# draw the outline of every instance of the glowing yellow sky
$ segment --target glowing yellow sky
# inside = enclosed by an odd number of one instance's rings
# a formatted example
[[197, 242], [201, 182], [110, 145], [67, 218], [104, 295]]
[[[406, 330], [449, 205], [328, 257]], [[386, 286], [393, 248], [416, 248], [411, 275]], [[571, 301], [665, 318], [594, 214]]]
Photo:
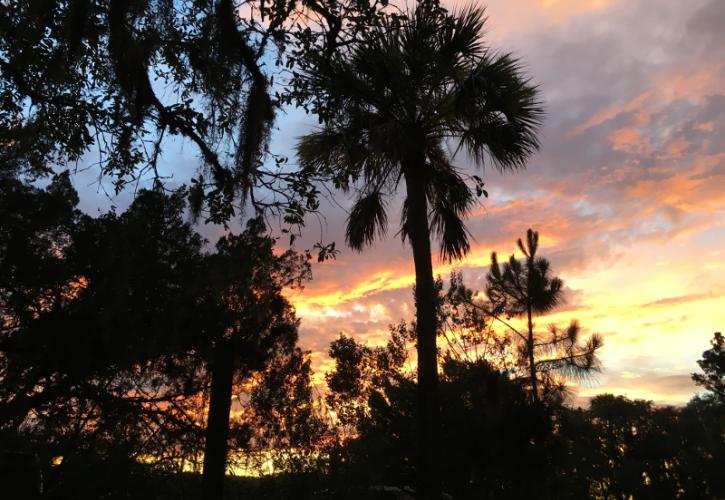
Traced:
[[[437, 264], [435, 272], [446, 277], [454, 266], [463, 269], [468, 285], [481, 290], [491, 249], [507, 257], [529, 226], [542, 233], [541, 253], [552, 260], [555, 271], [565, 280], [569, 301], [564, 310], [539, 321], [540, 326], [577, 318], [587, 332], [600, 332], [606, 341], [601, 356], [605, 370], [595, 384], [578, 388], [580, 398], [607, 391], [669, 403], [685, 403], [697, 390], [689, 378], [714, 332], [725, 328], [725, 34], [715, 19], [725, 19], [724, 1], [694, 0], [686, 5], [674, 0], [538, 0], [488, 1], [490, 38], [496, 46], [515, 50], [541, 87], [548, 111], [541, 150], [524, 172], [506, 177], [485, 172], [491, 198], [469, 218], [469, 228], [476, 239], [470, 256], [455, 266]], [[314, 365], [321, 373], [331, 365], [324, 351], [341, 330], [373, 345], [385, 341], [388, 324], [413, 317], [411, 288], [414, 275], [409, 251], [394, 234], [396, 230], [361, 255], [345, 249], [336, 261], [314, 266], [315, 280], [293, 299], [302, 320], [301, 343], [313, 352]], [[329, 206], [327, 239], [342, 243], [345, 214]], [[460, 157], [457, 163], [465, 169], [467, 160]]]

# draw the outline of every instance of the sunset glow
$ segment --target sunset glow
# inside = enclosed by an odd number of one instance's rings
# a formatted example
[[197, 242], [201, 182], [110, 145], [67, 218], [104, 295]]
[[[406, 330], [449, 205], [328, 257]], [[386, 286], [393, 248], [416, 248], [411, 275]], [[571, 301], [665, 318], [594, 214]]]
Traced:
[[0, 458], [3, 498], [230, 500], [234, 498], [450, 499], [725, 498], [725, 49], [725, 0], [314, 0], [290, 3], [241, 0], [139, 2], [0, 0]]
[[[541, 233], [541, 254], [549, 259], [567, 287], [567, 304], [550, 317], [539, 319], [539, 327], [579, 319], [585, 333], [600, 332], [604, 337], [603, 368], [595, 383], [578, 389], [582, 398], [606, 391], [668, 403], [685, 403], [697, 390], [689, 377], [713, 333], [725, 328], [725, 34], [725, 3], [717, 0], [693, 0], [685, 6], [676, 0], [492, 0], [487, 2], [488, 42], [493, 48], [515, 52], [541, 90], [546, 111], [541, 150], [523, 171], [502, 176], [490, 167], [482, 173], [490, 196], [471, 212], [467, 223], [474, 240], [467, 259], [451, 264], [434, 261], [435, 273], [446, 279], [453, 269], [462, 269], [468, 286], [481, 290], [492, 250], [505, 257], [515, 251], [515, 241], [531, 227]], [[414, 272], [410, 248], [402, 244], [398, 233], [399, 205], [391, 207], [389, 233], [361, 254], [344, 247], [344, 226], [351, 200], [337, 192], [335, 201], [322, 202], [322, 220], [311, 217], [295, 248], [311, 248], [316, 241], [335, 242], [341, 251], [336, 260], [313, 265], [313, 281], [291, 295], [301, 321], [301, 345], [312, 352], [316, 383], [324, 391], [324, 373], [332, 366], [326, 351], [341, 331], [373, 346], [386, 342], [389, 324], [414, 318], [412, 291]], [[278, 118], [271, 150], [291, 156], [298, 138], [316, 125], [316, 119], [290, 108]], [[198, 159], [182, 148], [167, 160], [180, 184], [195, 171]], [[84, 211], [96, 211], [99, 195], [86, 187], [94, 184], [97, 175], [90, 170], [75, 177]], [[225, 231], [220, 226], [198, 226], [211, 243]], [[470, 161], [461, 154], [456, 158], [457, 166], [470, 171]], [[458, 0], [446, 4], [455, 9], [468, 3]]]
[[[558, 312], [538, 321], [540, 327], [577, 318], [586, 331], [604, 334], [603, 371], [595, 383], [578, 388], [580, 398], [608, 392], [673, 404], [685, 403], [697, 390], [689, 378], [712, 333], [725, 325], [724, 253], [725, 235], [725, 37], [716, 20], [724, 16], [723, 3], [697, 0], [686, 6], [670, 0], [654, 2], [517, 0], [488, 2], [490, 43], [521, 56], [534, 80], [540, 82], [547, 110], [542, 149], [523, 172], [502, 176], [488, 169], [484, 177], [491, 196], [470, 216], [468, 225], [476, 241], [468, 258], [453, 265], [437, 263], [435, 272], [446, 278], [454, 267], [462, 270], [470, 287], [481, 289], [492, 249], [507, 257], [530, 226], [542, 234], [541, 254], [552, 260], [555, 272], [565, 280], [568, 302]], [[319, 373], [330, 367], [325, 354], [329, 342], [341, 331], [374, 346], [386, 340], [388, 324], [413, 317], [412, 299], [413, 267], [410, 251], [395, 234], [399, 212], [392, 211], [390, 234], [360, 255], [344, 248], [337, 260], [314, 266], [314, 281], [292, 298], [302, 319], [302, 345], [311, 350]], [[345, 215], [331, 205], [326, 212], [327, 238], [342, 243]], [[297, 136], [310, 127], [300, 118]], [[467, 167], [467, 159], [458, 157], [458, 165]]]

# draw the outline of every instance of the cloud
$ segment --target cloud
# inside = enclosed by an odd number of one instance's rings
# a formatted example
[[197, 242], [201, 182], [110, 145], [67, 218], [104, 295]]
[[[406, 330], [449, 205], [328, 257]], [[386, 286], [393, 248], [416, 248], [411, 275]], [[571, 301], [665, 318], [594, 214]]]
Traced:
[[660, 299], [644, 304], [643, 307], [657, 307], [679, 305], [711, 298], [718, 296], [711, 293], [694, 293], [691, 294], [673, 297], [668, 297]]
[[613, 374], [606, 377], [605, 381], [595, 387], [579, 389], [574, 404], [586, 406], [590, 398], [599, 394], [608, 393], [625, 396], [631, 399], [643, 399], [652, 401], [656, 404], [663, 405], [682, 405], [689, 400], [697, 389], [689, 374], [661, 375], [649, 373], [645, 374], [625, 371], [620, 374]]

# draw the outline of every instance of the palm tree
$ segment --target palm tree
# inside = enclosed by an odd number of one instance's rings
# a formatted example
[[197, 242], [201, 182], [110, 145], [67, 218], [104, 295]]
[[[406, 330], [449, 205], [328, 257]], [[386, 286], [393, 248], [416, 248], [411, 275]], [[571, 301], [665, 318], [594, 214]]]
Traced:
[[419, 492], [429, 499], [441, 496], [435, 463], [439, 423], [436, 333], [436, 301], [431, 254], [431, 233], [439, 238], [443, 260], [459, 259], [469, 251], [469, 235], [462, 220], [476, 201], [475, 192], [483, 193], [481, 178], [465, 174], [452, 163], [457, 152], [464, 150], [480, 167], [489, 162], [501, 171], [523, 168], [528, 157], [538, 149], [537, 131], [542, 115], [537, 88], [522, 73], [519, 61], [510, 54], [494, 52], [484, 46], [481, 39], [485, 21], [483, 8], [469, 7], [452, 15], [432, 2], [421, 2], [410, 15], [383, 20], [379, 26], [370, 28], [359, 46], [310, 62], [305, 75], [311, 95], [317, 95], [316, 108], [323, 127], [299, 140], [297, 151], [303, 170], [326, 174], [341, 190], [358, 192], [347, 222], [346, 243], [358, 251], [386, 232], [388, 222], [387, 203], [404, 182], [405, 194], [401, 224], [401, 238], [410, 240], [415, 267], [419, 405], [418, 418], [419, 446]]

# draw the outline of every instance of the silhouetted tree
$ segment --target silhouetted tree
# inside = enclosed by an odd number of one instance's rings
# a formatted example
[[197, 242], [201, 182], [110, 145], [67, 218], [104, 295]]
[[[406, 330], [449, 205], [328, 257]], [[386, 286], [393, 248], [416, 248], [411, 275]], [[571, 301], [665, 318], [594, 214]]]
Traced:
[[439, 317], [441, 333], [446, 339], [446, 355], [454, 360], [469, 362], [483, 361], [500, 371], [510, 375], [516, 371], [516, 361], [515, 342], [507, 335], [503, 335], [495, 329], [495, 319], [487, 308], [483, 307], [476, 300], [474, 291], [466, 287], [461, 272], [453, 271], [450, 276], [449, 286], [444, 294], [444, 283], [439, 276], [436, 281], [436, 286], [439, 290]]
[[[204, 381], [198, 370], [203, 362], [203, 338], [198, 335], [198, 317], [193, 312], [196, 297], [194, 283], [201, 259], [202, 240], [183, 220], [183, 193], [166, 194], [144, 190], [124, 214], [109, 213], [96, 219], [81, 215], [75, 208], [76, 194], [63, 174], [43, 190], [15, 179], [3, 179], [1, 202], [3, 261], [2, 304], [3, 331], [0, 337], [0, 409], [4, 442], [21, 441], [14, 446], [37, 451], [44, 465], [54, 457], [62, 457], [65, 472], [100, 461], [107, 463], [106, 473], [85, 477], [87, 492], [103, 486], [111, 469], [121, 476], [128, 463], [141, 456], [171, 468], [179, 458], [197, 453], [200, 436], [192, 396], [199, 392]], [[63, 474], [61, 482], [72, 481]]]
[[694, 498], [725, 498], [725, 478], [721, 473], [725, 460], [725, 419], [722, 402], [718, 403], [714, 398], [696, 396], [683, 408], [678, 412], [677, 429], [669, 434], [679, 437], [677, 459], [671, 462], [676, 466], [681, 485], [687, 496]]
[[319, 469], [319, 448], [322, 441], [329, 436], [328, 424], [320, 413], [319, 401], [313, 392], [311, 380], [312, 372], [308, 355], [296, 348], [293, 350], [279, 351], [261, 374], [260, 379], [250, 392], [249, 403], [250, 414], [244, 418], [244, 424], [251, 427], [253, 431], [247, 450], [255, 452], [266, 462], [271, 458], [276, 472], [293, 473], [309, 473]]
[[[81, 216], [73, 207], [74, 193], [66, 175], [58, 177], [46, 191], [17, 183], [16, 189], [25, 191], [27, 205], [17, 205], [3, 214], [24, 223], [22, 227], [4, 223], [8, 236], [3, 268], [12, 271], [3, 281], [3, 316], [6, 320], [2, 346], [9, 354], [4, 359], [4, 375], [13, 393], [6, 408], [15, 416], [5, 421], [20, 423], [35, 404], [54, 393], [53, 386], [57, 385], [67, 391], [75, 384], [86, 383], [111, 368], [121, 371], [138, 362], [152, 361], [160, 352], [169, 352], [193, 338], [184, 327], [192, 322], [175, 310], [186, 304], [192, 290], [181, 286], [192, 274], [200, 260], [201, 240], [182, 219], [178, 208], [183, 205], [180, 193], [169, 197], [153, 192], [143, 192], [129, 210], [120, 217], [112, 213], [97, 219]], [[60, 234], [58, 227], [36, 226], [35, 215], [44, 213], [51, 218], [71, 217]], [[33, 269], [37, 271], [34, 285], [21, 276]], [[153, 237], [148, 241], [138, 240], [130, 252], [131, 242], [141, 235]], [[38, 384], [45, 386], [39, 394], [34, 388]], [[53, 261], [55, 272], [47, 267]], [[11, 196], [3, 200], [19, 201]]]
[[[538, 233], [529, 228], [525, 244], [520, 238], [516, 243], [526, 259], [522, 263], [512, 255], [502, 267], [498, 261], [496, 252], [492, 252], [490, 269], [487, 275], [486, 293], [487, 301], [479, 300], [465, 285], [460, 274], [453, 273], [449, 292], [452, 300], [478, 310], [480, 314], [503, 325], [519, 346], [519, 357], [526, 369], [526, 376], [533, 400], [539, 402], [543, 389], [547, 398], [559, 398], [563, 389], [556, 377], [579, 379], [599, 370], [599, 362], [596, 355], [603, 342], [601, 336], [594, 334], [584, 343], [580, 342], [580, 326], [574, 319], [565, 330], [551, 324], [548, 334], [536, 333], [534, 320], [535, 316], [553, 311], [563, 300], [563, 283], [561, 279], [551, 276], [551, 267], [548, 260], [537, 256], [538, 246]], [[522, 332], [509, 321], [514, 317], [523, 317], [526, 321], [526, 329]]]
[[694, 373], [692, 377], [695, 382], [710, 392], [713, 398], [723, 404], [725, 404], [725, 340], [720, 332], [716, 332], [711, 341], [712, 348], [703, 352], [702, 359], [698, 360], [698, 364], [704, 373]]
[[535, 87], [522, 75], [519, 63], [512, 55], [486, 50], [481, 39], [485, 19], [481, 8], [470, 7], [452, 15], [433, 2], [421, 2], [410, 16], [366, 30], [363, 43], [348, 52], [312, 62], [305, 75], [312, 90], [320, 97], [314, 104], [324, 127], [300, 140], [297, 150], [302, 166], [308, 171], [329, 173], [337, 187], [347, 191], [360, 184], [360, 192], [348, 219], [346, 238], [351, 247], [359, 250], [387, 229], [387, 197], [395, 194], [402, 180], [406, 184], [401, 236], [411, 239], [416, 273], [416, 287], [419, 405], [419, 496], [435, 498], [441, 496], [437, 483], [436, 448], [440, 436], [438, 420], [435, 291], [430, 248], [430, 231], [440, 236], [443, 259], [461, 258], [469, 249], [468, 237], [462, 219], [475, 201], [474, 192], [483, 193], [481, 179], [473, 176], [474, 186], [467, 184], [467, 177], [454, 166], [446, 149], [447, 141], [455, 138], [479, 166], [489, 157], [493, 165], [502, 170], [519, 168], [539, 145], [535, 134], [542, 114]]
[[204, 457], [204, 467], [202, 485], [203, 497], [211, 500], [222, 498], [229, 436], [229, 423], [234, 375], [238, 372], [242, 378], [248, 378], [256, 372], [262, 371], [272, 359], [293, 353], [296, 348], [297, 334], [297, 321], [292, 307], [282, 294], [284, 287], [300, 286], [309, 276], [309, 265], [305, 256], [289, 251], [277, 256], [274, 251], [275, 240], [266, 235], [267, 230], [261, 219], [251, 219], [244, 233], [222, 237], [216, 245], [216, 252], [207, 258], [205, 295], [210, 301], [210, 307], [217, 309], [218, 322], [214, 334], [213, 358], [210, 363], [211, 385]]
[[[569, 439], [579, 441], [581, 448], [576, 449], [573, 459], [580, 462], [579, 468], [589, 483], [589, 495], [594, 497], [613, 498], [721, 498], [723, 482], [715, 471], [722, 463], [722, 437], [715, 436], [724, 430], [723, 423], [717, 424], [718, 430], [708, 428], [715, 420], [696, 410], [689, 404], [687, 408], [657, 407], [650, 402], [605, 394], [593, 398], [587, 416], [593, 430], [579, 434], [569, 427], [566, 417], [562, 419], [562, 433]], [[586, 456], [591, 457], [585, 461], [579, 460]]]
[[[444, 489], [456, 498], [547, 498], [551, 499], [610, 498], [722, 498], [725, 486], [721, 471], [725, 449], [723, 409], [714, 398], [697, 397], [682, 408], [655, 405], [651, 402], [606, 394], [593, 398], [589, 409], [535, 404], [521, 380], [477, 357], [472, 360], [456, 357], [451, 348], [444, 353], [441, 380], [443, 439], [440, 470]], [[410, 424], [415, 420], [414, 374], [406, 370], [406, 354], [411, 349], [415, 330], [402, 323], [391, 330], [391, 339], [387, 346], [371, 348], [344, 336], [333, 342], [331, 352], [336, 365], [328, 375], [330, 393], [327, 399], [332, 410], [345, 417], [344, 439], [330, 451], [331, 464], [328, 488], [344, 492], [345, 498], [367, 498], [369, 483], [404, 487], [415, 477], [411, 462], [415, 455], [416, 441]]]
[[[600, 485], [603, 495], [618, 498], [625, 498], [631, 495], [639, 497], [662, 498], [664, 492], [670, 492], [670, 497], [675, 490], [674, 477], [663, 475], [667, 457], [672, 455], [661, 448], [675, 445], [667, 442], [659, 423], [654, 417], [654, 409], [651, 402], [639, 400], [630, 401], [621, 396], [601, 395], [592, 399], [590, 412], [599, 430], [607, 466], [606, 480]], [[658, 488], [663, 488], [660, 494], [648, 495], [649, 491], [655, 492]], [[671, 484], [657, 484], [660, 478]], [[666, 418], [673, 417], [669, 413]]]
[[[46, 189], [39, 189], [0, 171], [0, 328], [1, 340], [0, 347], [4, 352], [9, 349], [12, 338], [34, 321], [41, 312], [48, 309], [71, 290], [74, 281], [61, 252], [71, 239], [71, 233], [80, 215], [76, 208], [78, 198], [71, 185], [67, 174], [54, 177]], [[16, 376], [10, 367], [11, 359], [6, 354], [0, 358], [2, 368], [0, 372], [7, 382], [2, 386], [4, 402], [9, 402], [12, 396], [11, 389], [25, 386], [6, 377], [22, 376], [19, 370]], [[2, 422], [9, 423], [10, 413], [4, 412]], [[17, 413], [22, 413], [21, 407], [26, 406], [18, 401], [13, 405], [18, 407]], [[17, 395], [22, 398], [24, 390]]]
[[[126, 472], [137, 475], [136, 458], [169, 470], [182, 470], [184, 463], [194, 463], [202, 453], [207, 382], [212, 377], [210, 433], [219, 427], [228, 429], [232, 389], [240, 402], [231, 437], [237, 450], [310, 448], [319, 424], [312, 405], [309, 360], [296, 346], [297, 324], [292, 308], [279, 293], [284, 286], [295, 286], [308, 275], [308, 256], [287, 252], [278, 255], [273, 252], [274, 243], [259, 220], [253, 220], [244, 234], [222, 237], [214, 254], [202, 253], [203, 240], [184, 219], [184, 192], [141, 191], [128, 210], [119, 215], [113, 212], [94, 219], [75, 210], [76, 196], [67, 175], [60, 175], [44, 190], [8, 177], [0, 185], [0, 243], [2, 247], [0, 363], [0, 412], [3, 443], [20, 437], [19, 448], [35, 447], [46, 465], [53, 457], [62, 456], [63, 467], [55, 489], [62, 498], [78, 480], [72, 472], [99, 461], [108, 465], [97, 470], [86, 491], [99, 495], [120, 494], [118, 479]], [[218, 391], [229, 366], [220, 367], [216, 359], [231, 359], [230, 386], [224, 414], [225, 396]], [[207, 455], [220, 461], [223, 481], [227, 440]], [[107, 478], [108, 471], [116, 471], [116, 479]]]
[[403, 368], [408, 358], [409, 343], [415, 339], [415, 333], [404, 323], [389, 326], [390, 338], [385, 346], [371, 348], [356, 341], [352, 338], [342, 334], [330, 344], [329, 356], [335, 363], [335, 369], [324, 375], [329, 389], [325, 399], [329, 407], [334, 410], [337, 420], [345, 427], [350, 429], [347, 435], [357, 434], [360, 423], [369, 416], [368, 402], [372, 392], [405, 376]]
[[160, 182], [165, 174], [157, 168], [163, 152], [180, 139], [198, 150], [201, 166], [189, 192], [194, 211], [206, 209], [210, 219], [224, 223], [249, 201], [258, 210], [278, 212], [291, 224], [302, 224], [304, 213], [316, 207], [317, 193], [309, 180], [291, 169], [283, 156], [275, 156], [268, 166], [263, 162], [277, 109], [295, 95], [295, 85], [285, 85], [289, 70], [305, 52], [333, 53], [339, 45], [351, 42], [382, 6], [377, 2], [306, 0], [299, 2], [266, 2], [262, 0], [205, 0], [197, 1], [149, 0], [74, 0], [50, 3], [34, 0], [5, 1], [0, 16], [0, 160], [4, 167], [44, 176], [57, 165], [74, 164], [89, 152], [98, 153], [101, 174], [111, 176], [118, 190], [148, 174]]
[[[547, 449], [541, 444], [551, 436], [552, 426], [548, 415], [539, 407], [532, 405], [524, 390], [515, 382], [480, 358], [471, 361], [454, 359], [449, 349], [444, 357], [441, 384], [443, 443], [440, 449], [440, 473], [445, 490], [456, 498], [518, 498], [547, 491]], [[407, 353], [413, 346], [415, 330], [404, 323], [390, 328], [391, 336], [386, 346], [371, 348], [343, 335], [331, 344], [331, 354], [336, 366], [327, 376], [329, 391], [327, 402], [345, 427], [343, 440], [332, 455], [340, 457], [333, 470], [333, 485], [337, 481], [349, 497], [366, 498], [365, 491], [371, 484], [407, 486], [415, 477], [412, 466], [417, 444], [412, 424], [416, 417], [414, 372], [406, 370]]]

